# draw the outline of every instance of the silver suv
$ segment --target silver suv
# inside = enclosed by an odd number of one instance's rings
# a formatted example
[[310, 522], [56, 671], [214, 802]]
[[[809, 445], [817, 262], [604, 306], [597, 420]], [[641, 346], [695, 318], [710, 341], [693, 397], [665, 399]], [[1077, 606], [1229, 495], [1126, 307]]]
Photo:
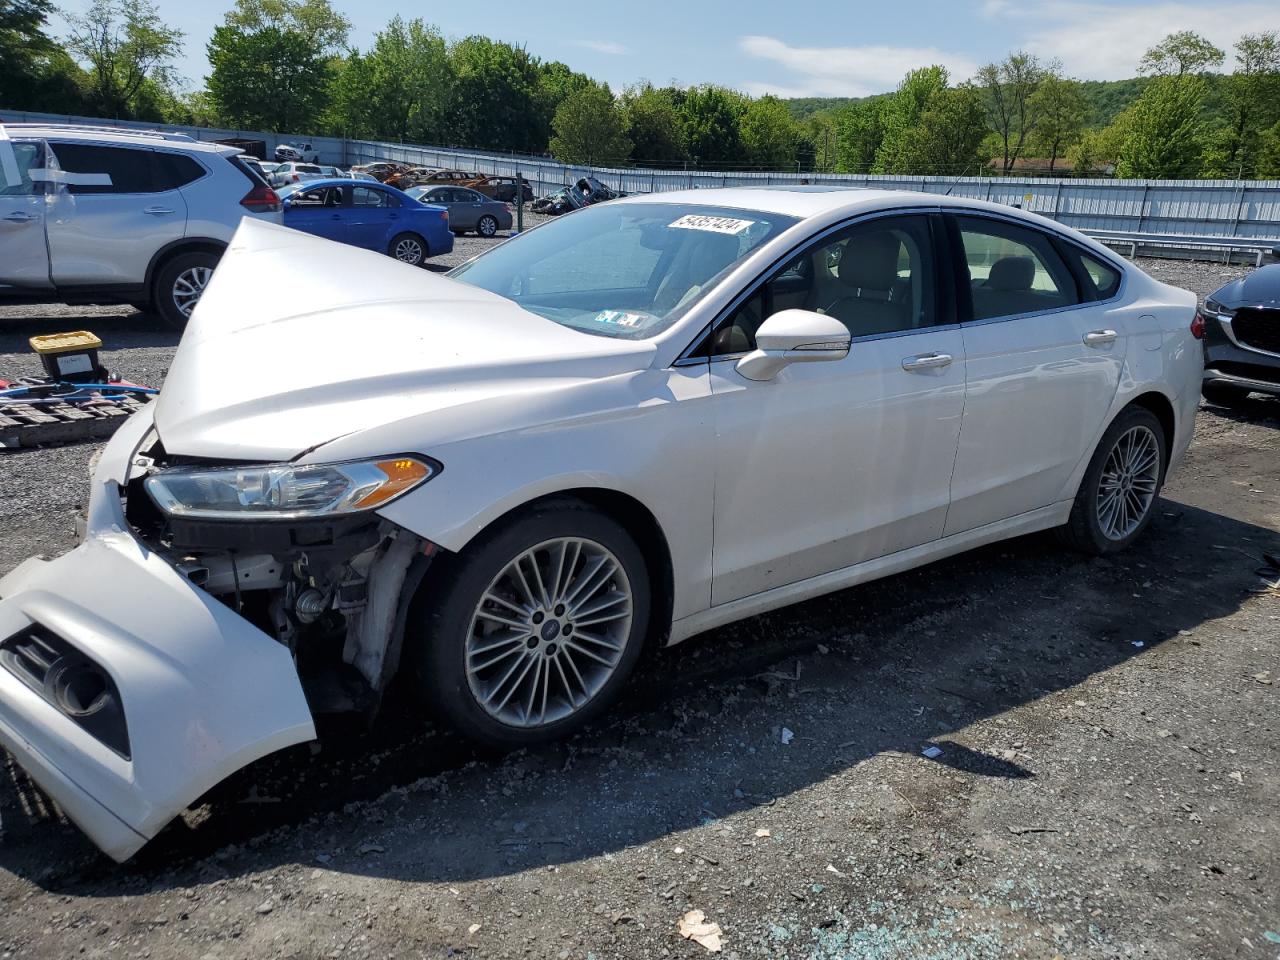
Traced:
[[280, 199], [236, 148], [193, 140], [185, 135], [77, 125], [0, 124], [0, 302], [129, 303], [141, 309], [153, 309], [171, 326], [183, 326], [243, 216], [282, 222]]

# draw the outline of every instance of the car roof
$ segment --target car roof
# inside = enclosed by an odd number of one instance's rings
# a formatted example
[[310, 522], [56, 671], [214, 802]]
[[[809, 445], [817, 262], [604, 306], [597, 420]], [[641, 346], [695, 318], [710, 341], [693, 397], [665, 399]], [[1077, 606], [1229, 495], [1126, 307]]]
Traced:
[[1124, 264], [1113, 252], [1098, 242], [1059, 222], [1026, 210], [988, 201], [915, 191], [821, 185], [772, 186], [688, 189], [657, 193], [635, 194], [609, 201], [613, 203], [656, 203], [715, 206], [791, 216], [802, 218], [837, 215], [850, 216], [899, 207], [935, 207], [993, 213], [1020, 220], [1031, 226], [1063, 234], [1100, 253], [1112, 264]]
[[156, 130], [73, 124], [17, 123], [0, 123], [9, 136], [15, 138], [38, 138], [111, 144], [144, 145], [177, 149], [186, 151], [232, 155], [242, 153], [242, 149], [224, 144], [196, 140], [188, 135]]

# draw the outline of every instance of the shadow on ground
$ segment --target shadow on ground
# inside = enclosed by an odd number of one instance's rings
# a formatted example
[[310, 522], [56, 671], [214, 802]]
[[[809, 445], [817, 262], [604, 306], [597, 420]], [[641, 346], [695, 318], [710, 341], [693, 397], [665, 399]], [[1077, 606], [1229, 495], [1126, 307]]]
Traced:
[[[1033, 775], [1018, 763], [949, 741], [949, 732], [1073, 686], [1185, 631], [1234, 612], [1257, 584], [1261, 552], [1280, 545], [1277, 532], [1163, 499], [1152, 527], [1136, 547], [1114, 558], [1091, 559], [1063, 552], [1046, 536], [1022, 538], [720, 629], [655, 655], [641, 670], [630, 695], [611, 718], [567, 742], [504, 757], [487, 757], [419, 719], [406, 690], [373, 731], [330, 729], [316, 752], [305, 746], [266, 759], [232, 777], [148, 846], [132, 864], [116, 868], [54, 814], [18, 768], [10, 763], [0, 794], [5, 830], [0, 866], [57, 893], [110, 897], [143, 886], [178, 886], [223, 868], [204, 858], [232, 844], [250, 846], [235, 862], [250, 870], [316, 859], [332, 870], [407, 880], [466, 881], [592, 857], [658, 838], [733, 813], [769, 805], [879, 754], [900, 754], [911, 763], [936, 762], [982, 777], [1026, 778]], [[932, 762], [919, 756], [929, 743], [942, 749]], [[779, 741], [783, 726], [795, 732], [789, 747]]]

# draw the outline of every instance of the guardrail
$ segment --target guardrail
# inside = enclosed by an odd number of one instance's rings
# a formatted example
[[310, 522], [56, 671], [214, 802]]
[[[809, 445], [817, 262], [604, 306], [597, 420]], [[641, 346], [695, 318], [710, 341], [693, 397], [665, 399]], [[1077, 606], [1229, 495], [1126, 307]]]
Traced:
[[[794, 172], [750, 172], [625, 168], [562, 164], [548, 158], [407, 144], [326, 137], [303, 137], [263, 132], [119, 121], [120, 126], [181, 132], [200, 140], [242, 138], [264, 140], [269, 153], [280, 143], [311, 142], [324, 163], [343, 164], [389, 159], [427, 166], [459, 168], [488, 174], [525, 176], [539, 194], [573, 183], [582, 176], [595, 175], [616, 188], [635, 194], [674, 189], [800, 183], [944, 193], [1017, 206], [1057, 220], [1086, 233], [1117, 238], [1152, 237], [1151, 248], [1181, 244], [1185, 249], [1216, 248], [1221, 241], [1240, 241], [1238, 250], [1268, 250], [1280, 242], [1280, 181], [1199, 180], [1183, 181], [1089, 179], [904, 177]], [[104, 120], [0, 110], [0, 120], [103, 125]]]

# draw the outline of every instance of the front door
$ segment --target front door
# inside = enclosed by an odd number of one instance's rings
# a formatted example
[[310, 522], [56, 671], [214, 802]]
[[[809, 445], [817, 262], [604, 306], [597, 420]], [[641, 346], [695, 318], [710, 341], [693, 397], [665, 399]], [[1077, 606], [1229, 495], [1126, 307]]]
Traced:
[[350, 210], [345, 206], [343, 186], [324, 186], [309, 189], [297, 190], [287, 196], [284, 223], [288, 227], [340, 242], [351, 242], [346, 234], [349, 228]]
[[1136, 310], [1098, 301], [1096, 291], [1085, 291], [1047, 233], [997, 218], [956, 216], [952, 236], [959, 247], [954, 260], [968, 268], [968, 319], [962, 324], [968, 383], [963, 423], [952, 486], [952, 505], [945, 528], [948, 536], [1073, 498], [1075, 491], [1068, 485], [1082, 459], [1088, 458], [1118, 389], [1126, 347], [1124, 311]]
[[179, 189], [161, 180], [155, 152], [145, 147], [106, 146], [82, 142], [49, 142], [52, 159], [59, 169], [56, 200], [52, 203], [46, 225], [52, 276], [55, 286], [142, 285], [155, 252], [186, 235], [186, 203]]
[[[942, 535], [964, 399], [965, 363], [961, 335], [940, 298], [935, 276], [933, 218], [922, 213], [863, 220], [811, 245], [736, 308], [712, 334], [710, 371], [716, 421], [713, 604], [724, 603], [935, 540]], [[853, 336], [849, 355], [841, 361], [793, 364], [765, 383], [748, 380], [735, 371], [736, 358], [754, 347], [754, 333], [766, 316], [790, 307], [822, 311], [843, 321]]]
[[38, 177], [44, 166], [44, 147], [41, 141], [25, 140], [11, 141], [0, 136], [0, 291], [9, 288], [40, 290], [50, 288], [49, 261], [45, 237], [46, 182]]

